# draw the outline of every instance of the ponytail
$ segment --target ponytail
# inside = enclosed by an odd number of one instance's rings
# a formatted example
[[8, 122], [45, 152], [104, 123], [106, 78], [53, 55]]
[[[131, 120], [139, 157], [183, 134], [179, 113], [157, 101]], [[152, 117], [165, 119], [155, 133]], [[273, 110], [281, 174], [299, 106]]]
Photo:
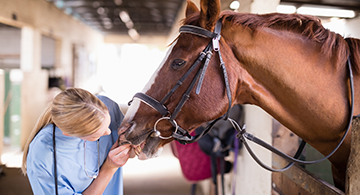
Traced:
[[30, 144], [39, 131], [44, 127], [49, 124], [53, 123], [51, 113], [51, 104], [49, 104], [44, 111], [40, 116], [34, 127], [31, 132], [28, 138], [24, 147], [23, 157], [22, 166], [21, 168], [24, 175], [26, 175], [26, 170], [27, 156]]

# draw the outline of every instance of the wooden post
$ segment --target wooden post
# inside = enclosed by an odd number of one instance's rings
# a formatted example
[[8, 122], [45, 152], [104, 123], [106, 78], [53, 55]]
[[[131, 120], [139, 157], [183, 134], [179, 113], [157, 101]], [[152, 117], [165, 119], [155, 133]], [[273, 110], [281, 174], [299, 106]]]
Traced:
[[347, 167], [346, 186], [346, 195], [356, 195], [360, 194], [360, 131], [359, 133], [360, 127], [360, 117], [354, 117], [353, 122], [352, 120], [351, 139], [351, 149], [348, 163]]
[[[301, 167], [297, 165], [295, 165], [288, 170], [283, 172], [276, 172], [272, 173], [272, 179], [273, 194], [292, 194], [311, 195], [315, 194], [328, 195], [345, 195], [343, 192], [325, 181], [321, 180], [320, 178]], [[273, 126], [273, 146], [286, 154], [290, 156], [294, 156], [299, 146], [299, 141], [298, 136], [295, 135], [288, 129], [275, 120], [274, 119]], [[273, 167], [278, 168], [283, 168], [289, 163], [283, 159], [275, 154], [273, 154], [272, 163]]]
[[[239, 154], [237, 163], [236, 186], [236, 195], [258, 195], [262, 194], [267, 195], [271, 194], [271, 172], [264, 169], [257, 164], [245, 148], [244, 148], [239, 151]], [[272, 132], [272, 118], [265, 112], [257, 106], [249, 105], [244, 105], [245, 119], [245, 123], [247, 128], [250, 133], [262, 139], [268, 143], [272, 143], [271, 130]], [[253, 150], [266, 165], [271, 165], [271, 161], [272, 157], [270, 152], [254, 144], [249, 142], [250, 146]]]

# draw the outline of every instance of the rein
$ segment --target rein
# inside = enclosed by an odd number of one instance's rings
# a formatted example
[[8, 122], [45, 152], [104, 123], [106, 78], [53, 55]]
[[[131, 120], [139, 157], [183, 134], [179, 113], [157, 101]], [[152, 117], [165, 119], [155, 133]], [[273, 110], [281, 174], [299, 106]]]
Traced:
[[[311, 161], [305, 161], [297, 159], [300, 155], [306, 143], [303, 139], [294, 157], [291, 157], [285, 154], [263, 141], [259, 139], [251, 134], [247, 133], [245, 129], [245, 125], [241, 128], [234, 120], [230, 119], [230, 121], [234, 128], [239, 132], [237, 136], [244, 144], [250, 154], [257, 163], [263, 168], [273, 172], [277, 172], [284, 171], [290, 168], [294, 163], [301, 164], [313, 164], [321, 162], [327, 159], [335, 153], [341, 145], [345, 139], [351, 127], [353, 117], [354, 105], [354, 91], [353, 76], [351, 66], [350, 57], [347, 61], [347, 66], [349, 70], [350, 90], [351, 94], [350, 107], [350, 114], [349, 119], [346, 130], [339, 143], [332, 152], [331, 152], [326, 156], [320, 159]], [[278, 155], [286, 160], [290, 162], [288, 165], [281, 169], [274, 169], [262, 163], [249, 146], [246, 140], [247, 139], [257, 144]]]
[[[214, 32], [209, 31], [200, 27], [191, 25], [185, 25], [180, 28], [179, 33], [188, 33], [207, 38], [211, 38], [212, 40], [200, 54], [196, 61], [180, 79], [176, 84], [160, 102], [146, 94], [142, 93], [136, 93], [133, 98], [139, 99], [141, 101], [159, 112], [163, 116], [155, 122], [154, 131], [151, 136], [163, 139], [168, 139], [173, 138], [182, 144], [192, 143], [197, 141], [209, 132], [214, 125], [221, 119], [229, 121], [238, 132], [236, 137], [241, 140], [252, 157], [260, 166], [267, 170], [274, 172], [284, 171], [290, 168], [294, 163], [303, 164], [313, 164], [318, 163], [327, 159], [335, 153], [343, 142], [350, 129], [353, 116], [354, 104], [354, 94], [353, 77], [350, 59], [348, 59], [347, 63], [349, 71], [350, 86], [351, 98], [350, 103], [351, 105], [349, 121], [345, 133], [336, 148], [326, 156], [318, 160], [310, 161], [304, 161], [298, 159], [306, 143], [303, 139], [294, 157], [289, 156], [251, 134], [246, 132], [245, 125], [241, 128], [235, 120], [229, 118], [229, 113], [232, 103], [231, 93], [226, 70], [220, 51], [219, 46], [221, 27], [221, 19], [219, 19], [216, 24]], [[178, 125], [175, 120], [177, 115], [190, 96], [190, 93], [195, 86], [195, 82], [199, 80], [196, 90], [196, 94], [199, 94], [203, 80], [207, 67], [212, 55], [212, 49], [219, 54], [220, 66], [222, 69], [226, 91], [229, 103], [229, 107], [227, 113], [220, 117], [214, 120], [206, 127], [202, 133], [192, 136], [185, 130]], [[246, 141], [249, 140], [261, 146], [287, 160], [290, 163], [281, 169], [275, 169], [268, 166], [259, 160]], [[204, 64], [198, 71], [172, 114], [171, 113], [164, 104], [190, 74], [205, 57], [206, 57]], [[155, 128], [160, 120], [167, 120], [175, 127], [175, 131], [170, 136], [166, 137], [161, 136], [161, 133]]]

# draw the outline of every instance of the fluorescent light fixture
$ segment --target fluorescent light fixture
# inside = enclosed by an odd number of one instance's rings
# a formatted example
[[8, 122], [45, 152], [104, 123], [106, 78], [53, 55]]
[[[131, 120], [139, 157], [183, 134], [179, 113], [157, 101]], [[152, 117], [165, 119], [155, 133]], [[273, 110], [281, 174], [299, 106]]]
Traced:
[[134, 24], [131, 20], [127, 22], [126, 21], [125, 26], [129, 29], [130, 29], [134, 27]]
[[355, 12], [351, 10], [336, 9], [330, 8], [321, 8], [305, 6], [303, 6], [297, 9], [297, 13], [302, 14], [312, 15], [316, 16], [331, 17], [347, 18], [351, 18], [355, 17]]
[[240, 2], [235, 0], [236, 1], [234, 1], [230, 4], [230, 8], [234, 10], [237, 10], [240, 6]]
[[125, 11], [121, 11], [119, 14], [120, 19], [125, 23], [131, 20], [129, 14]]
[[278, 5], [277, 8], [277, 12], [280, 13], [288, 14], [295, 13], [296, 11], [296, 7], [291, 5]]
[[129, 29], [128, 31], [128, 35], [134, 40], [136, 41], [137, 40], [141, 37], [140, 36], [136, 30], [134, 29]]

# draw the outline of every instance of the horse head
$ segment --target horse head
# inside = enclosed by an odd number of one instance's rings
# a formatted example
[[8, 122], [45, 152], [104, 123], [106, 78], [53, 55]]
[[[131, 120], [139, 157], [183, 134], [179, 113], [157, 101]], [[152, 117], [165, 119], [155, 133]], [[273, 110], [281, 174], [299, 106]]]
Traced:
[[[235, 104], [253, 104], [260, 107], [293, 132], [315, 148], [325, 156], [332, 152], [339, 144], [352, 113], [350, 103], [360, 102], [360, 96], [356, 89], [355, 100], [350, 100], [348, 65], [354, 72], [355, 89], [360, 84], [360, 39], [345, 38], [323, 27], [319, 19], [308, 15], [271, 13], [263, 15], [225, 11], [220, 13], [220, 0], [200, 0], [200, 11], [192, 2], [188, 1], [184, 23], [180, 30], [180, 34], [170, 46], [167, 55], [143, 91], [135, 95], [127, 112], [120, 130], [119, 142], [132, 144], [140, 158], [155, 157], [160, 148], [174, 139], [182, 141], [187, 139], [188, 133], [204, 123], [226, 115], [229, 108]], [[350, 150], [350, 135], [348, 135], [342, 145], [329, 159], [333, 166], [335, 183], [339, 186], [344, 186], [346, 167]], [[357, 103], [354, 108], [354, 114], [360, 114], [360, 107]], [[346, 61], [350, 59], [352, 66]]]
[[[203, 123], [214, 119], [225, 114], [231, 105], [231, 94], [234, 94], [235, 90], [229, 90], [229, 94], [227, 94], [224, 79], [223, 71], [220, 67], [220, 56], [213, 52], [212, 35], [216, 36], [216, 33], [211, 34], [214, 30], [220, 14], [220, 0], [214, 1], [202, 0], [200, 12], [193, 2], [188, 1], [186, 12], [185, 24], [189, 25], [192, 30], [201, 30], [200, 35], [198, 32], [188, 31], [181, 33], [178, 37], [171, 45], [166, 56], [153, 76], [140, 94], [135, 95], [127, 112], [120, 130], [119, 142], [126, 140], [132, 144], [135, 148], [135, 152], [139, 154], [139, 159], [144, 159], [156, 156], [160, 148], [174, 139], [172, 136], [174, 132], [182, 130], [191, 132]], [[228, 86], [232, 89], [236, 88], [237, 82], [234, 75], [228, 70], [229, 74], [225, 76], [229, 79]], [[229, 56], [231, 52], [226, 51], [231, 49], [225, 46], [221, 48], [223, 53], [222, 58], [226, 64], [234, 56]], [[210, 35], [201, 35], [202, 30]], [[220, 46], [224, 45], [220, 40]], [[217, 90], [217, 94], [212, 92]], [[209, 50], [204, 51], [205, 47]], [[197, 34], [200, 36], [193, 36]]]

